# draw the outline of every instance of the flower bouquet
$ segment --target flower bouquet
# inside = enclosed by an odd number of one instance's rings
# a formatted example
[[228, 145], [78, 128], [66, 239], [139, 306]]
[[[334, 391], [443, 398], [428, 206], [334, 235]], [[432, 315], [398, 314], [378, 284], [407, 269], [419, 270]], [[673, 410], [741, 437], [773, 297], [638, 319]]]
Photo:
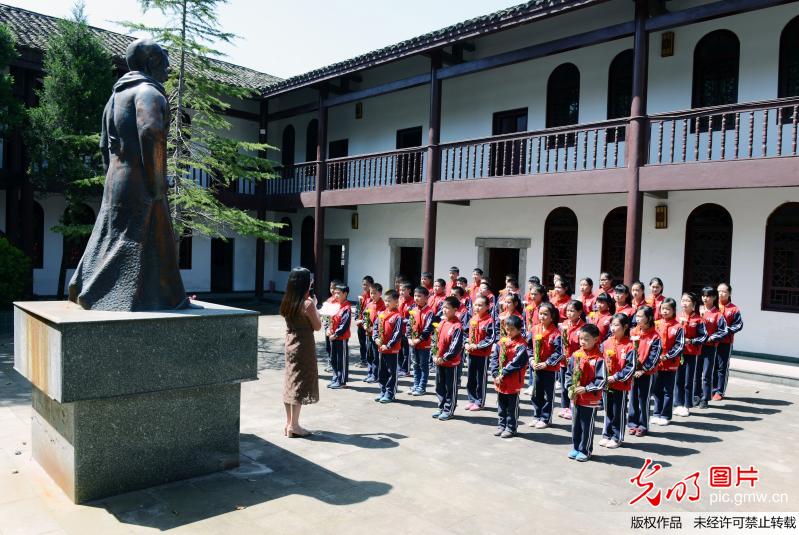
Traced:
[[380, 312], [378, 315], [378, 325], [377, 323], [378, 331], [378, 336], [376, 342], [379, 349], [384, 343], [384, 320], [386, 316], [386, 312]]
[[439, 331], [440, 323], [436, 322], [431, 325], [433, 325], [433, 329], [431, 345], [431, 358], [435, 361], [438, 357], [438, 345]]
[[581, 352], [576, 352], [574, 356], [573, 370], [571, 379], [572, 379], [571, 383], [568, 388], [568, 396], [570, 400], [575, 400], [575, 395], [576, 389], [580, 386], [580, 382], [582, 371]]

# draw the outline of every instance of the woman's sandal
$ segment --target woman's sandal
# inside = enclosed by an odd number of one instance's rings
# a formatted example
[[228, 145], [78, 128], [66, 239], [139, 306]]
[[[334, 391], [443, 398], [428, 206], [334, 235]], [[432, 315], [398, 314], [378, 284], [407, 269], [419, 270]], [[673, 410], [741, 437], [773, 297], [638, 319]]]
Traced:
[[301, 433], [298, 433], [289, 428], [287, 430], [287, 436], [290, 438], [303, 438], [312, 435], [312, 432], [308, 431], [305, 431]]

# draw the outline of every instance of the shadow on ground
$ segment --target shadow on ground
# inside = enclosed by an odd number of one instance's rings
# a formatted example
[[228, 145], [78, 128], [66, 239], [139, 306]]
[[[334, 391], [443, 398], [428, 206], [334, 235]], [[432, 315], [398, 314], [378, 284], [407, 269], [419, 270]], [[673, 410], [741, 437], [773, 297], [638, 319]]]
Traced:
[[[295, 454], [252, 434], [241, 434], [241, 465], [236, 469], [133, 492], [92, 502], [86, 505], [103, 508], [114, 515], [120, 522], [163, 530], [171, 529], [292, 495], [302, 495], [319, 500], [329, 505], [350, 505], [388, 494], [393, 486], [382, 482], [353, 480], [334, 473]], [[401, 435], [358, 435], [351, 437], [327, 432], [313, 439], [318, 441], [332, 440], [357, 444], [363, 447], [392, 447], [397, 443], [391, 438], [405, 438]]]
[[30, 383], [17, 372], [13, 369], [14, 359], [14, 348], [12, 338], [0, 338], [0, 407], [5, 407], [17, 405], [27, 405], [31, 403], [31, 390]]

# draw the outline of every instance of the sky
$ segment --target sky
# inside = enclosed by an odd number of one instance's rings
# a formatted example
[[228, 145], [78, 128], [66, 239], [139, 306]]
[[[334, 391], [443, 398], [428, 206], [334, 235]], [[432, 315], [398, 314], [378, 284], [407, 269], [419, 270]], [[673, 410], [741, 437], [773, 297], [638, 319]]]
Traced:
[[[468, 19], [521, 3], [522, 0], [405, 0], [398, 2], [383, 0], [297, 0], [285, 1], [263, 0], [230, 0], [220, 6], [218, 13], [224, 30], [241, 36], [232, 46], [220, 47], [230, 62], [283, 78], [299, 74], [327, 65]], [[164, 20], [155, 10], [143, 15], [137, 0], [85, 0], [85, 11], [90, 25], [127, 34], [116, 22], [124, 20], [158, 26]], [[75, 0], [0, 0], [3, 3], [58, 17], [69, 17]]]

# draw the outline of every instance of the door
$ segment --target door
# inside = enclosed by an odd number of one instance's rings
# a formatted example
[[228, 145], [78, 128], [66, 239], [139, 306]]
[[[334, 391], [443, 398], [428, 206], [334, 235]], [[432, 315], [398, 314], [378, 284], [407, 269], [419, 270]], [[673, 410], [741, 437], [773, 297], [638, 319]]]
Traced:
[[398, 274], [405, 276], [414, 286], [418, 285], [421, 278], [422, 266], [422, 247], [400, 247], [400, 255], [399, 270]]
[[519, 249], [505, 248], [488, 248], [488, 276], [494, 290], [497, 291], [504, 287], [505, 279], [505, 275], [512, 274], [518, 281], [519, 271]]
[[[491, 144], [489, 159], [489, 176], [495, 176], [514, 175], [523, 173], [526, 168], [526, 161], [525, 140], [501, 140]], [[527, 131], [527, 108], [493, 113], [492, 133], [495, 136]]]
[[234, 248], [234, 239], [229, 239], [225, 241], [221, 239], [212, 239], [211, 244], [211, 292], [229, 292], [233, 291], [233, 270]]
[[[398, 156], [396, 171], [396, 183], [417, 183], [421, 181], [422, 171], [422, 159], [420, 154], [416, 153], [403, 153]], [[416, 148], [422, 146], [422, 126], [398, 130], [396, 134], [396, 149]]]
[[314, 248], [315, 232], [315, 225], [314, 218], [310, 216], [306, 216], [302, 222], [301, 235], [300, 265], [308, 269], [313, 272], [315, 271], [315, 252]]
[[334, 245], [328, 245], [327, 257], [329, 282], [335, 279], [346, 282], [347, 278], [346, 273], [346, 254], [345, 245], [341, 244], [336, 244]]

